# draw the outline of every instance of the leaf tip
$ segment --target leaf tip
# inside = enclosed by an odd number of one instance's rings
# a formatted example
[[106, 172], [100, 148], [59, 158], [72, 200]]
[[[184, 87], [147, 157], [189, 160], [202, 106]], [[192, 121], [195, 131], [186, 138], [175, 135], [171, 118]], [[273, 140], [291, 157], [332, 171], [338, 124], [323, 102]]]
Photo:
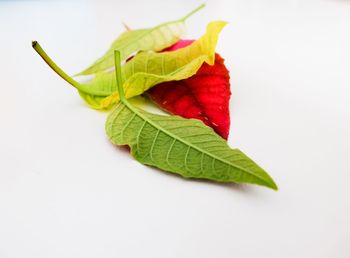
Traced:
[[124, 26], [125, 31], [131, 31], [131, 28], [124, 22], [122, 22], [123, 28]]
[[263, 185], [273, 190], [278, 191], [278, 187], [277, 185], [271, 177], [271, 175], [270, 177], [267, 173], [267, 176], [264, 181]]
[[277, 191], [279, 190], [277, 185], [271, 178], [271, 182], [269, 182], [269, 187], [274, 190]]

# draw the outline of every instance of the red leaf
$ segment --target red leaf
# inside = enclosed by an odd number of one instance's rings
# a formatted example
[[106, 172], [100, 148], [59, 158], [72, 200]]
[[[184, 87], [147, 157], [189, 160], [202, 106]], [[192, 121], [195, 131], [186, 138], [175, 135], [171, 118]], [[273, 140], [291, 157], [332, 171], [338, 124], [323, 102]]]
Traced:
[[[159, 84], [151, 88], [148, 92], [152, 100], [165, 110], [173, 114], [188, 118], [194, 118], [202, 120], [206, 124], [214, 129], [220, 135], [226, 140], [228, 137], [230, 124], [229, 103], [231, 92], [230, 93], [229, 73], [224, 64], [224, 60], [217, 53], [215, 56], [215, 64], [211, 66], [205, 63], [201, 67], [194, 76], [184, 80], [167, 82]], [[179, 48], [185, 47], [193, 42], [192, 40], [181, 40], [177, 43], [163, 51], [173, 51]]]

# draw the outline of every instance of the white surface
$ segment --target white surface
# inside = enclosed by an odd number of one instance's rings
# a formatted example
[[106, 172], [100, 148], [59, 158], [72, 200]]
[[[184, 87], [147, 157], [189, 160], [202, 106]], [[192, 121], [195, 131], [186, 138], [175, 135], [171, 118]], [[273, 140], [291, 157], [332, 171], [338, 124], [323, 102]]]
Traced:
[[31, 48], [30, 40], [37, 39], [58, 64], [71, 74], [83, 69], [102, 53], [122, 30], [121, 20], [133, 28], [149, 26], [180, 17], [202, 1], [161, 1], [105, 1], [17, 1], [0, 2], [0, 93], [0, 258], [9, 258], [149, 257], [222, 258], [281, 258], [305, 257], [310, 258], [350, 258], [350, 171], [349, 167], [350, 139], [350, 0], [296, 1], [209, 1], [207, 7], [189, 20], [189, 36], [201, 35], [208, 20], [223, 19], [231, 22], [221, 35], [218, 48], [231, 72], [233, 97], [231, 102], [232, 126], [229, 142], [231, 146], [240, 148], [265, 168], [278, 183], [280, 190], [276, 192], [257, 186], [234, 186], [184, 180], [141, 165], [134, 161], [125, 150], [112, 146], [105, 137], [104, 126], [106, 114], [89, 109], [82, 101], [74, 89], [53, 73]]

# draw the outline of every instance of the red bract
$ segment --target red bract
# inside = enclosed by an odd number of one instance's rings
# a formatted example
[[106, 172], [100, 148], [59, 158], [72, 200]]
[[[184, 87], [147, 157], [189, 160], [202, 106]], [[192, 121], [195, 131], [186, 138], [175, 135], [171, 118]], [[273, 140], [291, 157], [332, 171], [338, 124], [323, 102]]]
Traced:
[[[229, 73], [224, 64], [224, 60], [217, 53], [215, 56], [215, 64], [211, 66], [205, 63], [201, 67], [194, 76], [184, 80], [162, 83], [151, 88], [148, 92], [152, 100], [165, 110], [173, 114], [188, 118], [193, 118], [202, 120], [205, 124], [211, 127], [226, 140], [228, 137], [230, 124], [229, 103], [231, 92], [230, 93]], [[173, 51], [179, 48], [185, 47], [193, 42], [192, 40], [181, 40], [177, 43], [163, 51]]]

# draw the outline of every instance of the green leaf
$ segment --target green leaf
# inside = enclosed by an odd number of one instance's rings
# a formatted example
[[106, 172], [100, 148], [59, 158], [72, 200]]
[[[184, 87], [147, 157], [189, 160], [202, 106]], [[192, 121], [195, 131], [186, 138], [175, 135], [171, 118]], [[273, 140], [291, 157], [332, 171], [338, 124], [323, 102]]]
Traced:
[[278, 189], [276, 185], [269, 175], [260, 167], [238, 149], [230, 149], [225, 141], [220, 137], [209, 127], [203, 124], [201, 121], [193, 119], [186, 119], [176, 116], [164, 116], [152, 114], [133, 107], [125, 100], [120, 102], [108, 117], [106, 125], [106, 132], [113, 144], [130, 146], [133, 157], [141, 163], [157, 167], [166, 171], [176, 173], [187, 178], [201, 178], [221, 182], [251, 183], [266, 186], [274, 189]]
[[[204, 62], [212, 65], [215, 60], [215, 50], [218, 38], [220, 32], [227, 23], [219, 20], [208, 24], [206, 33], [200, 38], [187, 47], [171, 52], [164, 52], [160, 53], [152, 52], [141, 52], [128, 62], [122, 68], [122, 78], [126, 97], [130, 98], [141, 94], [153, 86], [163, 82], [188, 78], [195, 74]], [[99, 109], [108, 109], [119, 101], [119, 95], [116, 89], [115, 72], [110, 72], [98, 73], [94, 79], [89, 83], [83, 85], [79, 88], [81, 96], [94, 108]], [[94, 91], [93, 95], [85, 93]], [[109, 96], [104, 98], [100, 96]]]
[[193, 119], [186, 119], [176, 116], [164, 116], [152, 114], [141, 110], [131, 105], [126, 99], [122, 85], [121, 72], [118, 53], [116, 53], [116, 66], [118, 86], [118, 90], [120, 94], [120, 102], [108, 117], [106, 124], [106, 132], [112, 143], [119, 145], [129, 145], [131, 149], [131, 153], [135, 159], [144, 164], [154, 166], [170, 172], [176, 173], [187, 178], [201, 178], [221, 182], [251, 183], [269, 187], [276, 190], [278, 189], [272, 178], [260, 167], [238, 149], [230, 149], [225, 141], [220, 137], [209, 127], [203, 124], [201, 121]]
[[92, 74], [103, 71], [114, 66], [113, 54], [116, 49], [121, 52], [121, 59], [124, 60], [130, 55], [138, 51], [159, 51], [177, 42], [184, 33], [185, 29], [185, 22], [188, 17], [204, 7], [204, 4], [203, 4], [182, 18], [177, 20], [161, 24], [155, 27], [146, 29], [130, 30], [126, 31], [113, 42], [108, 51], [93, 64], [83, 71], [76, 75], [85, 75]]

